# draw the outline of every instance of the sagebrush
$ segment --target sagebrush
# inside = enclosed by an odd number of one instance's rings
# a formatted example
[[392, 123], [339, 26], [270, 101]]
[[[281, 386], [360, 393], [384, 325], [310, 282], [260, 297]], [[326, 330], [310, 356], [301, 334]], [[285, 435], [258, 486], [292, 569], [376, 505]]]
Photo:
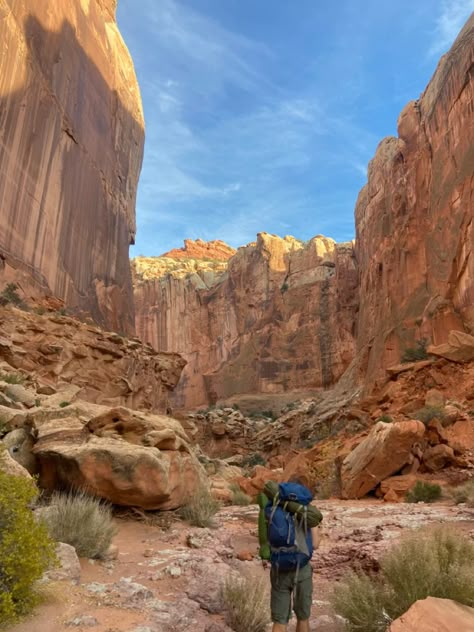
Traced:
[[51, 504], [45, 513], [45, 520], [52, 538], [58, 541], [69, 544], [75, 548], [77, 553], [80, 557], [95, 558], [103, 557], [109, 548], [116, 531], [110, 506], [102, 501], [83, 492], [71, 492], [67, 494], [56, 493], [52, 495]]
[[470, 507], [474, 507], [474, 479], [450, 490], [450, 494], [456, 504], [465, 503]]
[[29, 479], [10, 475], [0, 471], [0, 625], [14, 620], [34, 607], [39, 599], [35, 584], [47, 569], [55, 563], [55, 546], [44, 523], [35, 518], [30, 506], [38, 495], [38, 491], [33, 481]]
[[417, 481], [413, 488], [407, 493], [406, 498], [407, 502], [412, 503], [416, 503], [421, 502], [430, 503], [440, 499], [442, 496], [442, 490], [440, 485], [421, 481]]
[[424, 599], [429, 596], [454, 600], [458, 602], [472, 607], [474, 603], [474, 543], [467, 537], [454, 530], [446, 528], [439, 528], [431, 531], [415, 532], [398, 544], [382, 558], [380, 575], [374, 578], [361, 574], [352, 574], [335, 587], [333, 605], [337, 613], [347, 619], [350, 632], [383, 632], [390, 622], [403, 614], [418, 600]]
[[424, 338], [419, 340], [415, 342], [415, 347], [405, 349], [401, 359], [402, 363], [414, 362], [426, 359], [430, 356], [427, 351], [428, 340]]
[[442, 407], [430, 406], [426, 406], [413, 413], [413, 417], [418, 420], [422, 422], [426, 425], [435, 418], [441, 422], [444, 422], [446, 418], [446, 413]]
[[241, 575], [229, 574], [226, 579], [221, 592], [223, 604], [226, 611], [226, 621], [235, 632], [265, 632], [270, 619], [269, 614], [269, 597], [266, 579], [262, 576], [258, 577], [251, 575]]
[[181, 517], [193, 526], [202, 527], [209, 527], [213, 525], [213, 518], [220, 508], [220, 503], [215, 499], [207, 488], [203, 486], [199, 488], [181, 509], [180, 512]]

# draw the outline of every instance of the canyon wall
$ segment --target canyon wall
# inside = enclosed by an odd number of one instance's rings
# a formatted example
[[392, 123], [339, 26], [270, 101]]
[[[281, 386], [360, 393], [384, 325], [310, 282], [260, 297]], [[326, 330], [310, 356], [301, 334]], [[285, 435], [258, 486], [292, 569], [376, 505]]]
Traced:
[[115, 22], [116, 0], [88, 0], [41, 2], [30, 0], [0, 0], [0, 286], [9, 281], [17, 282], [26, 295], [34, 295], [35, 291], [60, 297], [72, 311], [91, 315], [96, 322], [111, 329], [131, 333], [135, 329], [128, 250], [135, 236], [135, 198], [143, 151], [144, 127], [140, 95], [131, 59]]
[[435, 345], [445, 342], [451, 329], [474, 332], [474, 257], [473, 253], [474, 173], [474, 17], [472, 15], [449, 52], [442, 58], [430, 83], [420, 99], [408, 104], [398, 119], [398, 138], [386, 138], [380, 144], [368, 170], [368, 184], [361, 190], [356, 207], [356, 249], [360, 278], [359, 286], [360, 298], [357, 344], [360, 369], [368, 387], [378, 379], [383, 379], [386, 367], [399, 362], [404, 350], [415, 345], [415, 341], [424, 338]]
[[261, 393], [279, 393], [330, 386], [336, 382], [353, 358], [355, 348], [354, 331], [357, 277], [352, 243], [340, 244], [320, 236], [304, 243], [290, 237], [281, 238], [261, 232], [256, 242], [240, 249], [227, 263], [207, 259], [139, 258], [132, 262], [135, 291], [137, 336], [159, 350], [179, 352], [189, 362], [172, 397], [175, 407], [188, 408], [211, 404], [238, 394]]

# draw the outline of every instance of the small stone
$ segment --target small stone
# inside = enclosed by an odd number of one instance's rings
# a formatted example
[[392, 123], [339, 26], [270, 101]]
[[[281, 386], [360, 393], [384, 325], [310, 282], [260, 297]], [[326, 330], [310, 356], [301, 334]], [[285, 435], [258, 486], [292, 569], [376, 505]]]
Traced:
[[65, 543], [58, 543], [56, 547], [56, 554], [59, 561], [59, 568], [50, 570], [45, 574], [45, 578], [50, 581], [55, 581], [68, 580], [76, 584], [78, 584], [80, 580], [81, 572], [80, 562], [74, 547]]
[[143, 556], [147, 558], [152, 557], [153, 557], [154, 553], [153, 549], [146, 549], [143, 554]]
[[238, 552], [237, 557], [239, 560], [244, 561], [251, 561], [254, 559], [254, 555], [249, 551], [247, 550], [243, 550]]
[[67, 622], [65, 626], [86, 627], [93, 627], [98, 625], [98, 620], [94, 617], [86, 615], [77, 617]]

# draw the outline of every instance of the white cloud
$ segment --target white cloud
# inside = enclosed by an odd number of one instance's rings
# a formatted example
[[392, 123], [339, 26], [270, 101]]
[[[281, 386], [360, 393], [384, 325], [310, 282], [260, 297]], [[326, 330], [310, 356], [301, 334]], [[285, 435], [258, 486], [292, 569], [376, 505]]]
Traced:
[[436, 21], [436, 26], [434, 36], [434, 40], [428, 54], [432, 56], [438, 55], [447, 51], [453, 43], [464, 24], [474, 10], [474, 0], [444, 0], [441, 4], [441, 12]]

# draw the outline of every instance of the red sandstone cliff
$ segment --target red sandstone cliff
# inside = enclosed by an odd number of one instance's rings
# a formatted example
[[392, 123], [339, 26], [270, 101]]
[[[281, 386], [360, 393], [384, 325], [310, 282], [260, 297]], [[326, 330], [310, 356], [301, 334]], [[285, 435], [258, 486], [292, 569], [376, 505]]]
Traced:
[[474, 202], [474, 15], [463, 29], [449, 53], [442, 58], [430, 83], [420, 99], [407, 105], [398, 120], [398, 138], [386, 138], [380, 144], [368, 170], [368, 183], [360, 193], [356, 209], [356, 251], [360, 274], [360, 305], [357, 342], [359, 357], [363, 357], [362, 372], [370, 383], [383, 376], [386, 366], [399, 362], [403, 350], [414, 345], [415, 339], [426, 338], [435, 344], [446, 342], [450, 329], [474, 332], [474, 231], [473, 224]]
[[144, 129], [140, 95], [131, 59], [115, 22], [116, 0], [96, 0], [41, 2], [30, 0], [0, 0], [0, 228], [0, 287], [8, 280], [16, 280], [26, 292], [34, 294], [36, 288], [64, 299], [69, 308], [91, 314], [95, 321], [115, 331], [133, 332], [134, 320], [128, 254], [135, 232], [135, 198], [143, 151]]
[[198, 260], [177, 260], [169, 258], [137, 258], [132, 264], [134, 278], [137, 334], [159, 350], [179, 352], [188, 362], [173, 397], [174, 405], [187, 408], [202, 405], [240, 393], [280, 393], [289, 390], [313, 389], [334, 384], [344, 371], [354, 355], [353, 323], [355, 319], [357, 274], [352, 243], [340, 244], [319, 235], [305, 244], [291, 237], [281, 238], [263, 233], [258, 235], [257, 242], [242, 248], [227, 263]]
[[160, 256], [176, 259], [194, 259], [220, 261], [227, 261], [236, 253], [236, 249], [231, 247], [221, 240], [215, 240], [208, 242], [198, 239], [196, 241], [189, 239], [184, 239], [184, 248], [178, 249], [173, 249]]

